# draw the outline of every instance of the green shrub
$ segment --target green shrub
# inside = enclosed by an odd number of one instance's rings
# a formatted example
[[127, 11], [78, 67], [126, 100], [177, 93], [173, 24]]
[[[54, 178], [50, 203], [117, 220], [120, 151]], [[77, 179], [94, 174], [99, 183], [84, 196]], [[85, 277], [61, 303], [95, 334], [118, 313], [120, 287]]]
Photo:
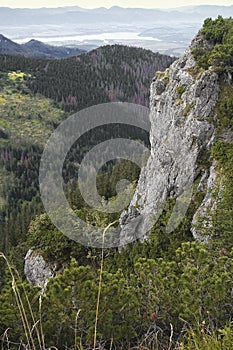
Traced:
[[215, 67], [216, 70], [222, 71], [226, 70], [233, 65], [233, 21], [232, 17], [225, 19], [220, 15], [215, 21], [210, 18], [206, 19], [203, 26], [202, 33], [204, 39], [208, 42], [209, 46], [204, 48], [200, 45], [193, 50], [193, 54], [199, 66], [205, 69], [207, 69], [211, 66]]

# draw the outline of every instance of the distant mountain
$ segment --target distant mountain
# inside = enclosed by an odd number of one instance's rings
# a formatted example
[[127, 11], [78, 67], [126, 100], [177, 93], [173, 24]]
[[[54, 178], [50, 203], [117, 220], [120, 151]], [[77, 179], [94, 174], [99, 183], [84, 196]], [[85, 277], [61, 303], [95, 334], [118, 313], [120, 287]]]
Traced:
[[102, 7], [95, 9], [83, 9], [79, 7], [66, 7], [52, 8], [30, 9], [13, 9], [4, 7], [0, 7], [0, 20], [1, 26], [6, 25], [22, 26], [27, 25], [58, 24], [87, 23], [95, 22], [100, 20], [104, 23], [114, 22], [115, 23], [145, 23], [149, 22], [155, 23], [156, 20], [167, 22], [168, 20], [173, 22], [180, 21], [188, 22], [201, 21], [207, 16], [216, 16], [220, 14], [223, 16], [230, 16], [233, 11], [233, 6], [216, 6], [211, 5], [207, 6], [198, 6], [184, 7], [169, 9], [154, 9], [132, 8], [123, 8], [118, 6], [114, 6], [109, 9]]
[[174, 9], [172, 10], [178, 10], [179, 12], [186, 13], [194, 13], [207, 17], [212, 17], [218, 15], [216, 14], [220, 14], [227, 17], [231, 15], [232, 15], [233, 7], [233, 5], [228, 6], [214, 5], [200, 5], [196, 6], [185, 6]]
[[[56, 101], [61, 102], [66, 110], [75, 109], [82, 109], [94, 103], [124, 101], [145, 105], [149, 106], [149, 91], [150, 83], [156, 71], [161, 70], [165, 70], [176, 58], [155, 53], [148, 50], [120, 45], [108, 45], [99, 48], [77, 58], [73, 57], [62, 61], [53, 61], [46, 70], [38, 70], [35, 79], [32, 80], [30, 87], [35, 92], [39, 92]], [[53, 86], [51, 90], [51, 82]]]
[[85, 51], [78, 48], [74, 48], [55, 46], [48, 45], [36, 40], [32, 39], [28, 43], [21, 45], [16, 43], [11, 40], [0, 34], [0, 54], [15, 55], [22, 55], [26, 57], [49, 58], [66, 58], [79, 55], [85, 52]]
[[3, 54], [12, 55], [17, 54], [15, 55], [19, 54], [23, 55], [26, 54], [26, 50], [20, 45], [12, 41], [1, 34], [0, 35], [0, 53]]
[[24, 43], [31, 38], [54, 45], [77, 47], [88, 51], [95, 48], [108, 44], [112, 45], [117, 44], [141, 47], [165, 54], [174, 55], [182, 55], [185, 49], [190, 43], [192, 39], [197, 32], [206, 17], [216, 18], [219, 14], [225, 17], [233, 16], [233, 6], [221, 6], [207, 5], [205, 6], [193, 6], [165, 9], [122, 8], [118, 6], [114, 6], [108, 9], [103, 7], [92, 9], [81, 8], [76, 6], [53, 8], [29, 9], [15, 9], [4, 7], [0, 7], [0, 33], [19, 43]]
[[[66, 111], [77, 111], [92, 105], [107, 102], [125, 101], [149, 106], [149, 91], [151, 81], [156, 71], [160, 70], [165, 70], [176, 58], [156, 53], [148, 50], [120, 45], [107, 45], [77, 57], [73, 57], [62, 60], [53, 60], [49, 61], [44, 59], [21, 58], [12, 56], [5, 57], [0, 55], [0, 66], [2, 70], [18, 70], [30, 72], [33, 77], [26, 82], [34, 93], [39, 93], [53, 100], [61, 105]], [[38, 44], [33, 42], [29, 46]]]
[[85, 51], [78, 48], [73, 48], [58, 46], [53, 46], [49, 45], [37, 40], [32, 39], [27, 43], [22, 45], [22, 47], [26, 48], [26, 49], [35, 53], [34, 56], [41, 57], [46, 57], [63, 58], [75, 56], [79, 55], [85, 52]]

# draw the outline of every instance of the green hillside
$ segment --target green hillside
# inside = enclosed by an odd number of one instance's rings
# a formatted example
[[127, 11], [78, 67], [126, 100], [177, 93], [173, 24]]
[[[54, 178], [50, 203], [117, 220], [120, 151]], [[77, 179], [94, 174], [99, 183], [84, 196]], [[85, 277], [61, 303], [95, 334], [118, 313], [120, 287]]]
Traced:
[[[232, 124], [232, 40], [233, 20], [220, 18], [216, 20], [206, 20], [201, 33], [202, 42], [192, 54], [197, 63], [193, 75], [198, 75], [211, 66], [218, 73], [221, 88], [213, 122], [216, 130], [216, 139], [208, 154], [201, 154], [205, 169], [214, 158], [218, 162], [217, 173], [221, 182], [221, 196], [212, 213], [211, 239], [205, 244], [194, 240], [191, 231], [191, 223], [194, 214], [202, 202], [204, 194], [197, 191], [181, 224], [171, 234], [165, 230], [175, 204], [173, 199], [167, 201], [161, 216], [149, 234], [150, 239], [132, 244], [125, 249], [98, 249], [82, 246], [64, 236], [51, 222], [47, 214], [43, 212], [38, 190], [38, 166], [44, 142], [55, 127], [70, 113], [98, 103], [113, 101], [127, 101], [148, 106], [149, 100], [149, 86], [156, 70], [165, 70], [174, 59], [144, 50], [119, 46], [107, 46], [81, 56], [64, 60], [48, 61], [0, 56], [0, 112], [1, 116], [0, 133], [0, 185], [2, 190], [0, 200], [1, 249], [5, 252], [7, 259], [2, 256], [0, 268], [0, 333], [3, 349], [113, 350], [231, 350], [233, 342], [233, 284], [233, 224], [232, 220], [233, 184], [233, 147], [230, 139]], [[112, 135], [139, 139], [148, 145], [148, 135], [135, 130], [126, 136], [128, 129], [120, 130], [107, 129], [105, 135], [101, 129], [85, 137], [73, 151], [64, 167], [65, 189], [69, 202], [81, 218], [103, 228], [119, 218], [120, 213], [107, 214], [92, 210], [84, 203], [76, 183], [71, 181], [77, 171], [75, 164], [93, 144]], [[136, 185], [140, 170], [129, 161], [108, 163], [98, 174], [97, 185], [103, 199], [113, 199], [116, 194], [115, 185], [120, 178], [127, 178]], [[34, 256], [41, 255], [56, 276], [49, 281], [44, 294], [39, 287], [30, 287], [23, 273], [24, 258], [28, 249], [32, 249]], [[72, 156], [79, 147], [80, 152], [76, 159]], [[210, 227], [202, 226], [208, 236]], [[177, 104], [177, 91], [174, 99]], [[196, 180], [194, 187], [199, 186]]]
[[[71, 113], [96, 104], [114, 101], [125, 101], [148, 105], [149, 101], [149, 90], [150, 82], [154, 73], [158, 69], [166, 69], [174, 59], [168, 56], [153, 53], [146, 50], [117, 45], [103, 47], [86, 54], [66, 60], [48, 60], [28, 58], [21, 56], [10, 56], [0, 55], [0, 147], [1, 183], [0, 204], [2, 209], [0, 213], [0, 225], [2, 232], [0, 239], [0, 248], [5, 251], [23, 241], [31, 218], [42, 210], [38, 191], [38, 177], [39, 161], [45, 142], [56, 126], [68, 116], [67, 111]], [[148, 135], [139, 129], [121, 128], [117, 125], [98, 129], [85, 135], [81, 139], [76, 147], [78, 151], [73, 150], [70, 155], [72, 160], [76, 153], [76, 162], [80, 162], [85, 152], [101, 140], [103, 141], [113, 136], [141, 139], [148, 144]], [[109, 198], [116, 191], [109, 188], [109, 178], [104, 174], [106, 170], [100, 176], [100, 191]], [[70, 179], [76, 176], [77, 171], [74, 160], [71, 163], [68, 159], [64, 176], [68, 188]], [[139, 175], [139, 171], [135, 169], [133, 177], [134, 181]], [[75, 198], [76, 194], [72, 192], [71, 196]], [[112, 173], [112, 166], [108, 167]]]
[[27, 59], [23, 57], [5, 56], [0, 56], [0, 66], [2, 70], [11, 71], [17, 69], [24, 72], [28, 71], [32, 73], [31, 79], [27, 79], [27, 84], [34, 93], [40, 93], [47, 97], [52, 99], [64, 109], [70, 111], [77, 111], [92, 105], [106, 102], [119, 101], [126, 101], [148, 106], [149, 102], [149, 87], [152, 79], [156, 71], [161, 70], [165, 70], [176, 59], [169, 56], [154, 53], [148, 50], [118, 45], [112, 46], [105, 46], [79, 56], [63, 60], [49, 60]]

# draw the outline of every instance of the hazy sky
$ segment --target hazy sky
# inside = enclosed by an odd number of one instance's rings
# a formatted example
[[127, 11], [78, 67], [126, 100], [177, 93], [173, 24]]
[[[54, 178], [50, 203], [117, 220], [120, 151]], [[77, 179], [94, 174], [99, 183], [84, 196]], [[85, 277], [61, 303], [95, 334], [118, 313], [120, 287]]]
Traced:
[[110, 7], [116, 5], [124, 7], [134, 7], [151, 8], [174, 7], [192, 5], [208, 4], [213, 5], [233, 5], [233, 0], [170, 0], [165, 1], [159, 0], [98, 0], [100, 1], [94, 0], [0, 0], [0, 6], [12, 7], [16, 8], [21, 7], [35, 8], [40, 7], [49, 7], [72, 6], [78, 6], [87, 8], [106, 7]]

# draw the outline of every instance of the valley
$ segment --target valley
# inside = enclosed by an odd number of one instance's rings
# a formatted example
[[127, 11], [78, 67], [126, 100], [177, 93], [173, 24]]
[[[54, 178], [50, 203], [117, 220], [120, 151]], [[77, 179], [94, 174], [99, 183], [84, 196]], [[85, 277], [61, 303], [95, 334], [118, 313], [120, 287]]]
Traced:
[[[203, 16], [231, 11], [233, 6], [195, 6], [169, 10], [176, 24], [164, 25], [168, 18], [168, 11], [114, 8], [89, 10], [74, 7], [51, 9], [12, 9], [4, 8], [0, 9], [0, 47], [4, 51], [0, 56], [0, 344], [3, 350], [124, 350], [231, 350], [233, 342], [233, 283], [233, 144], [233, 19], [219, 16], [215, 19], [207, 18], [183, 54], [183, 50]], [[68, 228], [75, 236], [64, 235], [52, 222], [51, 209], [45, 210], [41, 188], [41, 172], [49, 174], [43, 191], [55, 198], [57, 194], [53, 183], [59, 182], [70, 211], [85, 223], [85, 228], [77, 222]], [[64, 148], [76, 129], [65, 129], [65, 137], [54, 133], [69, 117], [74, 122], [89, 123], [89, 129], [75, 141], [66, 155], [62, 168], [56, 178], [56, 167]], [[120, 123], [112, 122], [113, 105], [127, 111], [138, 110], [140, 121], [146, 116], [149, 128], [138, 127], [124, 119]], [[101, 144], [105, 146], [94, 153], [94, 157], [85, 163], [82, 180], [92, 200], [95, 194], [89, 176], [95, 173], [94, 184], [100, 199], [97, 208], [86, 202], [79, 181], [79, 171], [90, 152]], [[24, 45], [34, 34], [48, 44], [53, 39], [58, 44], [79, 44], [88, 51], [66, 57], [68, 49], [48, 46], [35, 40]], [[124, 206], [124, 210], [106, 211], [104, 205], [113, 201], [133, 189], [131, 203]], [[93, 128], [99, 105], [110, 108], [104, 124]], [[130, 158], [117, 156], [108, 159], [115, 141], [126, 148]], [[40, 168], [43, 152], [51, 141], [51, 134], [56, 140], [53, 152], [45, 162], [47, 168]], [[159, 52], [169, 52], [172, 56], [144, 49], [152, 44], [165, 46]], [[116, 227], [119, 233], [116, 246], [104, 245], [109, 241]], [[63, 204], [52, 213], [63, 223]], [[98, 14], [105, 19], [105, 30], [92, 19]], [[143, 149], [141, 167], [135, 160], [139, 149], [134, 144], [140, 145]], [[128, 23], [132, 16], [137, 25], [129, 30]], [[127, 46], [140, 40], [144, 48]], [[163, 26], [154, 26], [155, 20], [162, 21]], [[16, 14], [14, 26], [8, 26]], [[98, 238], [102, 244], [98, 246], [93, 244]], [[102, 159], [107, 155], [108, 161], [102, 164]], [[85, 238], [85, 244], [81, 244], [80, 236]], [[14, 43], [6, 35], [22, 44]], [[114, 44], [120, 41], [128, 45]], [[68, 17], [71, 25], [67, 27]]]
[[14, 41], [21, 43], [33, 39], [40, 40], [52, 45], [57, 45], [82, 49], [87, 51], [108, 44], [121, 44], [139, 47], [166, 54], [176, 56], [181, 56], [198, 30], [202, 25], [205, 17], [229, 16], [233, 15], [233, 6], [211, 6], [192, 6], [164, 9], [156, 9], [122, 8], [118, 6], [114, 6], [108, 9], [103, 7], [92, 9], [88, 9], [77, 7], [71, 7], [32, 9], [20, 9], [0, 8], [0, 32]]

